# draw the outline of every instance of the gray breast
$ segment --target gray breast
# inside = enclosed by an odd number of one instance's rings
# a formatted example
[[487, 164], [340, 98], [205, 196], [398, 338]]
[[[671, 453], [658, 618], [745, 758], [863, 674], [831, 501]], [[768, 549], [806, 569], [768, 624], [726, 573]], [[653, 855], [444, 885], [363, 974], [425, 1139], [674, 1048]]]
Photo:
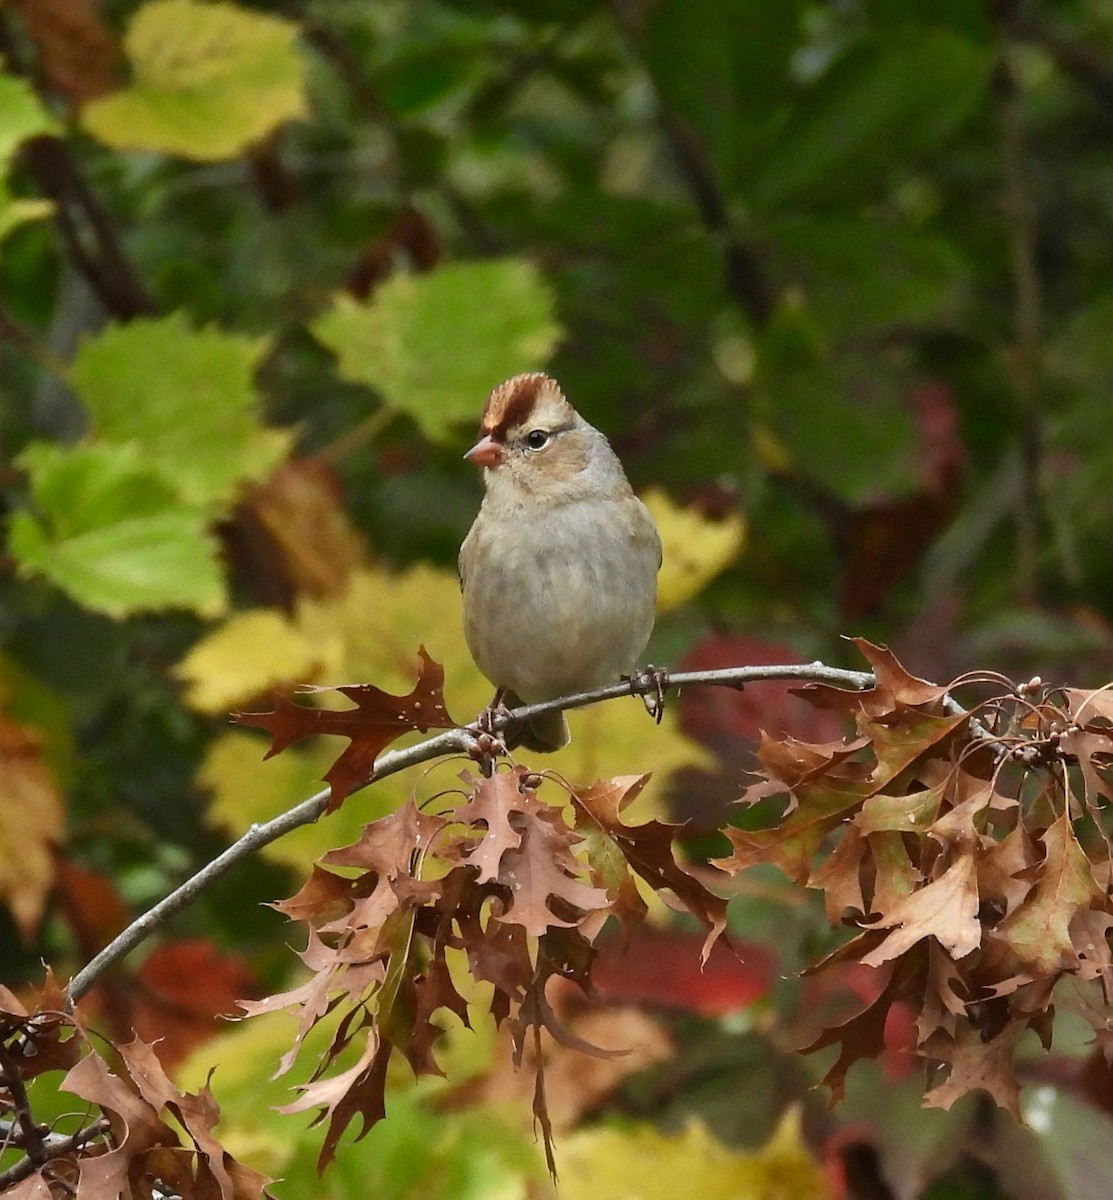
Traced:
[[465, 628], [472, 653], [484, 674], [498, 686], [510, 688], [529, 702], [609, 683], [633, 668], [647, 641], [653, 625], [657, 557], [651, 530], [632, 528], [619, 506], [601, 519], [600, 503], [563, 505], [558, 513], [518, 523], [512, 533], [492, 540], [487, 522], [478, 521], [471, 536], [475, 543], [464, 592]]

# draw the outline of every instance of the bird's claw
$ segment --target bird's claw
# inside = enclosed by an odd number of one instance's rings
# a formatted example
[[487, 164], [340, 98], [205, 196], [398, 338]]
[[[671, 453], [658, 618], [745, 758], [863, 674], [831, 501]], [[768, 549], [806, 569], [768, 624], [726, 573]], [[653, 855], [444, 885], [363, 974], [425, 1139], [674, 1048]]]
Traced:
[[468, 755], [478, 762], [483, 775], [489, 777], [493, 772], [494, 760], [508, 753], [506, 745], [497, 729], [509, 715], [510, 711], [503, 701], [501, 691], [496, 693], [490, 704], [479, 713], [472, 727], [476, 736], [468, 748]]
[[636, 671], [628, 677], [633, 695], [640, 695], [647, 711], [654, 718], [656, 723], [660, 724], [663, 717], [665, 702], [665, 694], [669, 685], [669, 674], [667, 669], [650, 665]]

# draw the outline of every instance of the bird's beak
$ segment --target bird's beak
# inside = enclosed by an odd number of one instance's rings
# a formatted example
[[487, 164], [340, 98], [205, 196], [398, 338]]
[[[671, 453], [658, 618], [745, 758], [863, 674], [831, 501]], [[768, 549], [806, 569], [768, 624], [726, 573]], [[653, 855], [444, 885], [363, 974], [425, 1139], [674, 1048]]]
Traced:
[[490, 435], [486, 435], [477, 442], [463, 457], [469, 461], [479, 466], [490, 468], [498, 467], [504, 461], [506, 456], [504, 448], [493, 440]]

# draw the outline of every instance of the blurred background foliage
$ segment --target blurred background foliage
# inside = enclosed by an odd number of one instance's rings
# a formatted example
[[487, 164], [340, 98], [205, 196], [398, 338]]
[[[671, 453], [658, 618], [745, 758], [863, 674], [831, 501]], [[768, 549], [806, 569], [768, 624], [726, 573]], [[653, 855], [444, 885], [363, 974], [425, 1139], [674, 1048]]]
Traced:
[[[462, 458], [488, 388], [516, 371], [546, 368], [615, 446], [660, 519], [668, 550], [653, 662], [707, 667], [801, 659], [857, 666], [842, 634], [888, 642], [912, 670], [938, 681], [976, 667], [1098, 686], [1113, 676], [1113, 420], [1113, 8], [1103, 0], [296, 0], [233, 4], [185, 0], [3, 0], [0, 24], [0, 501], [6, 514], [0, 597], [0, 978], [29, 983], [45, 958], [64, 977], [237, 833], [312, 792], [327, 759], [313, 748], [260, 766], [261, 742], [226, 725], [225, 712], [300, 681], [409, 687], [420, 641], [446, 666], [450, 707], [467, 720], [488, 698], [460, 637], [454, 559], [482, 486]], [[598, 1040], [637, 1047], [621, 1067], [553, 1051], [569, 1195], [620, 1195], [656, 1195], [699, 1160], [708, 1196], [1107, 1197], [1113, 1181], [1113, 1086], [1104, 1065], [1064, 1020], [1056, 1057], [1031, 1070], [1025, 1131], [974, 1103], [927, 1115], [899, 1034], [833, 1115], [807, 1090], [818, 1065], [793, 1058], [814, 1006], [842, 1003], [793, 980], [826, 946], [822, 914], [774, 873], [751, 873], [731, 907], [745, 962], [694, 974], [694, 948], [654, 947], [604, 972], [616, 1006]], [[527, 1113], [489, 1031], [451, 1034], [447, 1081], [418, 1089], [401, 1077], [391, 1118], [312, 1183], [317, 1136], [270, 1112], [266, 1080], [291, 1031], [269, 1019], [212, 1036], [236, 997], [282, 986], [291, 972], [288, 930], [263, 903], [292, 892], [313, 859], [420, 786], [453, 786], [443, 766], [427, 783], [395, 778], [238, 868], [92, 997], [107, 1032], [163, 1037], [163, 1053], [195, 1085], [213, 1062], [231, 1148], [288, 1181], [278, 1195], [519, 1196], [542, 1188]], [[632, 701], [579, 714], [559, 769], [574, 779], [654, 770], [650, 803], [688, 822], [693, 856], [723, 851], [719, 834], [760, 727], [818, 741], [834, 735], [781, 689], [685, 696], [656, 734]]]

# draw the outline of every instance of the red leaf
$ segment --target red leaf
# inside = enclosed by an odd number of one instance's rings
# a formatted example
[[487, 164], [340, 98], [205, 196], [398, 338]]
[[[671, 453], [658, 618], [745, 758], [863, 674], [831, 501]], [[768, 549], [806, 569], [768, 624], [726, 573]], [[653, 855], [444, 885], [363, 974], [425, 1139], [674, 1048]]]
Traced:
[[767, 994], [776, 974], [776, 957], [763, 946], [748, 942], [740, 955], [738, 948], [717, 941], [704, 964], [700, 962], [702, 936], [680, 932], [642, 928], [634, 931], [628, 938], [614, 937], [603, 943], [592, 971], [592, 981], [610, 1003], [638, 1003], [696, 1013], [705, 1016], [721, 1016], [734, 1013]]
[[[682, 690], [679, 701], [680, 722], [685, 733], [730, 759], [738, 743], [753, 743], [764, 733], [779, 735], [790, 732], [798, 739], [817, 742], [837, 739], [843, 731], [843, 722], [837, 715], [816, 708], [798, 696], [795, 684], [770, 679], [741, 690], [723, 687], [699, 687]], [[801, 661], [789, 646], [743, 635], [712, 634], [696, 645], [682, 660], [677, 670], [708, 670], [743, 664], [754, 665], [786, 664]]]
[[135, 974], [140, 991], [132, 1013], [133, 1028], [140, 1039], [158, 1041], [160, 1058], [167, 1068], [172, 1068], [196, 1046], [216, 1034], [220, 1028], [219, 1017], [238, 1015], [238, 999], [254, 990], [256, 983], [253, 973], [245, 960], [235, 955], [223, 953], [203, 937], [165, 943], [154, 950]]
[[131, 912], [113, 882], [106, 877], [56, 853], [55, 866], [55, 893], [57, 902], [81, 949], [82, 957], [87, 961], [93, 957], [130, 923]]
[[278, 695], [275, 709], [267, 713], [233, 713], [236, 722], [268, 730], [273, 741], [265, 756], [269, 758], [298, 741], [313, 735], [339, 735], [351, 742], [323, 776], [331, 790], [327, 811], [334, 812], [348, 795], [373, 779], [375, 758], [387, 745], [409, 731], [458, 727], [446, 710], [443, 694], [444, 668], [432, 660], [423, 647], [419, 647], [420, 674], [413, 690], [404, 696], [394, 696], [370, 684], [341, 686], [337, 688], [305, 688], [308, 692], [338, 691], [356, 703], [354, 710], [334, 711], [311, 708]]

